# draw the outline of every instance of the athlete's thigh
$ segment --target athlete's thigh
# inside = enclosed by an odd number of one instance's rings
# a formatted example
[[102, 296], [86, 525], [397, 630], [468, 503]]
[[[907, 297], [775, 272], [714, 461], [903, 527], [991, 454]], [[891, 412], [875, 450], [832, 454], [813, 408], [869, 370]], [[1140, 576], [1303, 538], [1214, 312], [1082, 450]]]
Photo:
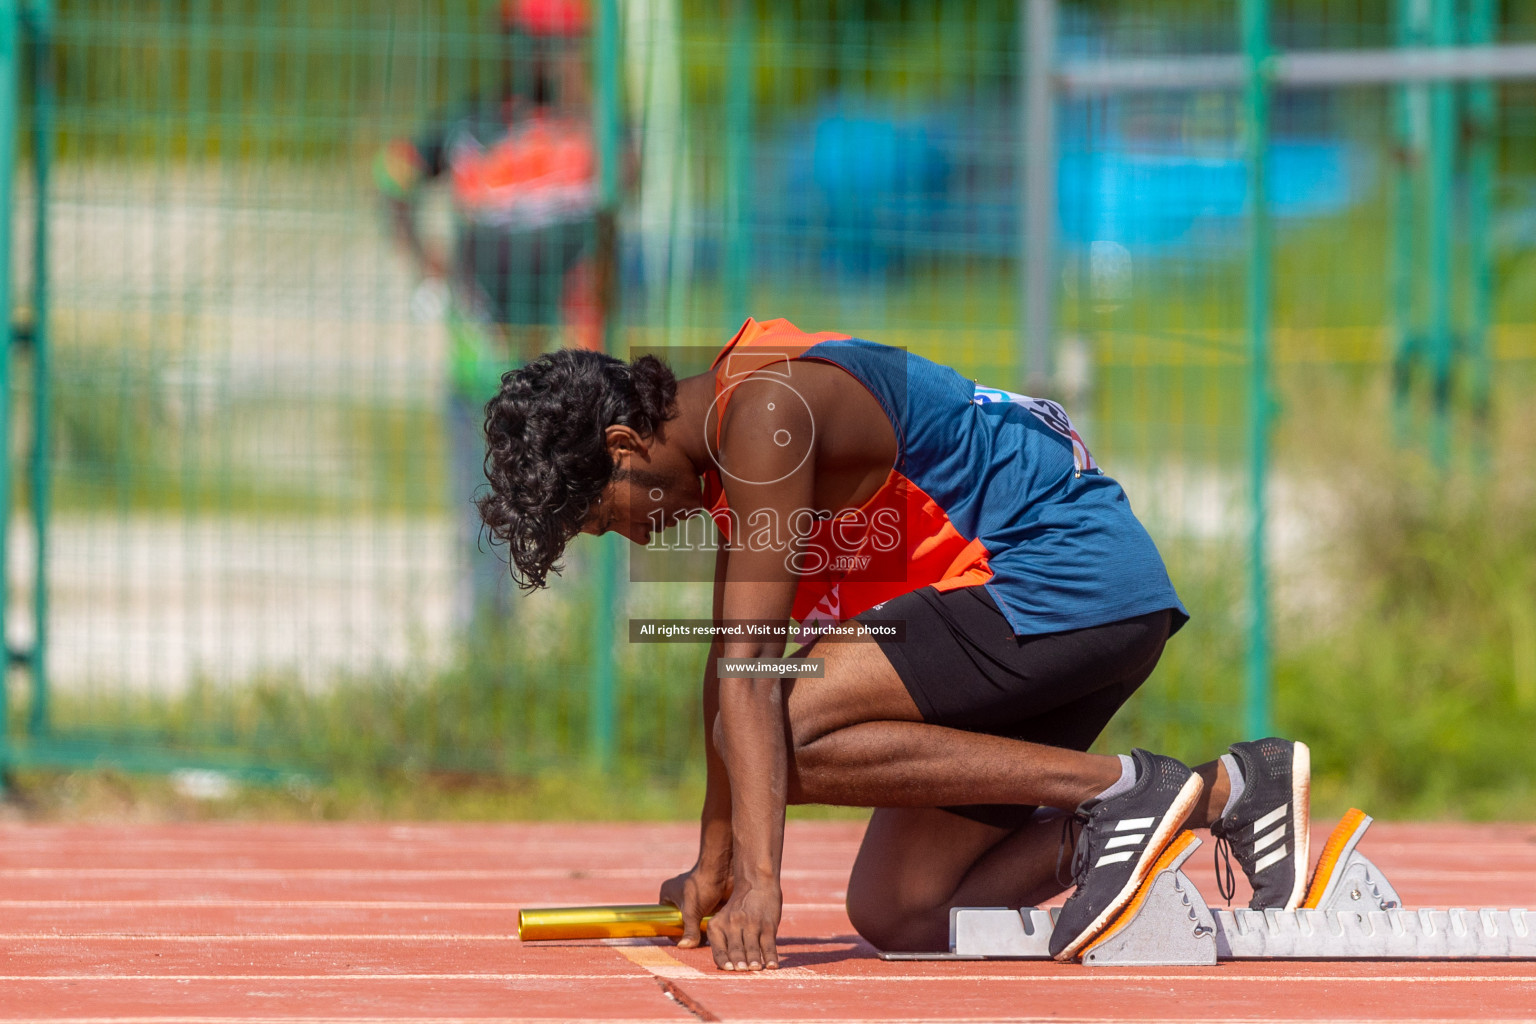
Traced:
[[824, 660], [824, 676], [791, 678], [784, 681], [785, 704], [792, 738], [797, 745], [804, 745], [839, 729], [865, 722], [884, 721], [922, 721], [922, 715], [903, 682], [877, 643], [851, 642], [819, 642], [806, 656]]

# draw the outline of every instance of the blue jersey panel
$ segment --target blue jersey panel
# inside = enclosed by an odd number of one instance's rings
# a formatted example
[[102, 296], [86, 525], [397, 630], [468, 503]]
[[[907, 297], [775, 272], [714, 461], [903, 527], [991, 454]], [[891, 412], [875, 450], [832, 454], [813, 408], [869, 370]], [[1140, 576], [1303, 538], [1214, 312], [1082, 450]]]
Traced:
[[1107, 623], [1165, 609], [1175, 609], [1175, 630], [1188, 620], [1155, 545], [1133, 512], [1121, 485], [1101, 471], [1059, 404], [979, 386], [947, 367], [899, 349], [856, 339], [817, 343], [802, 356], [839, 365], [873, 392], [893, 424], [900, 449], [897, 469], [933, 499], [965, 539], [979, 538], [987, 549], [993, 575], [987, 586], [1017, 635], [1057, 632]]

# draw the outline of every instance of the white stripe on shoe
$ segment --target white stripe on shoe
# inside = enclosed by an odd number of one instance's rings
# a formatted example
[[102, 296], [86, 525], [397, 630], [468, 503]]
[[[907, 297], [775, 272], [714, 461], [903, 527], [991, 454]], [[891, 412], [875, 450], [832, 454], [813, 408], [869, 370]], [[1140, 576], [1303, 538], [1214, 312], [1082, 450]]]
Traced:
[[1284, 817], [1290, 806], [1288, 802], [1276, 808], [1256, 821], [1252, 827], [1252, 834], [1256, 836], [1263, 832]]
[[1258, 860], [1253, 868], [1255, 874], [1262, 871], [1268, 867], [1285, 859], [1287, 855], [1287, 848], [1283, 843], [1280, 847]]
[[[1168, 809], [1154, 820], [1155, 827], [1136, 865], [1122, 890], [1091, 923], [1054, 956], [1055, 961], [1064, 962], [1076, 958], [1086, 945], [1101, 933], [1123, 909], [1150, 873], [1159, 853], [1173, 840], [1179, 828], [1192, 809], [1203, 787], [1201, 776], [1191, 773], [1186, 779]], [[1111, 856], [1116, 862], [1129, 859], [1133, 854], [1129, 852], [1108, 855], [1099, 861], [1104, 864]]]
[[1123, 862], [1135, 856], [1136, 851], [1132, 850], [1129, 850], [1118, 853], [1108, 854], [1102, 855], [1094, 865], [1095, 868], [1108, 864]]
[[1119, 836], [1109, 840], [1105, 845], [1105, 850], [1128, 846], [1134, 846], [1140, 844], [1146, 837], [1146, 833], [1140, 833], [1121, 836]]
[[1286, 834], [1286, 826], [1283, 822], [1278, 828], [1257, 840], [1254, 844], [1253, 851], [1256, 854], [1267, 847], [1272, 845]]
[[1151, 828], [1155, 820], [1152, 816], [1133, 819], [1123, 819], [1117, 823], [1114, 830], [1118, 832], [1133, 830], [1141, 830]]

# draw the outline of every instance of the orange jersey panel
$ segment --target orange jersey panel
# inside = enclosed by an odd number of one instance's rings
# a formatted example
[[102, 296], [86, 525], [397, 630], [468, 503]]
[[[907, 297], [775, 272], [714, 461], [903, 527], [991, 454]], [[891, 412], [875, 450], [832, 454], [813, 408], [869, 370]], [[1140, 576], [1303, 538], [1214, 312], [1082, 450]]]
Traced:
[[[930, 584], [946, 589], [983, 583], [991, 576], [986, 548], [980, 541], [963, 537], [936, 502], [917, 485], [893, 467], [882, 486], [861, 507], [818, 522], [806, 533], [801, 558], [807, 564], [793, 602], [792, 617], [801, 622], [843, 621], [885, 601]], [[847, 340], [848, 335], [826, 332], [810, 335], [783, 319], [760, 322], [749, 319], [714, 360], [717, 417], [716, 440], [734, 386], [753, 374], [779, 374], [792, 380], [792, 364], [810, 347], [825, 341]], [[728, 542], [739, 527], [716, 471], [706, 476], [706, 505]], [[850, 375], [850, 387], [858, 381]]]

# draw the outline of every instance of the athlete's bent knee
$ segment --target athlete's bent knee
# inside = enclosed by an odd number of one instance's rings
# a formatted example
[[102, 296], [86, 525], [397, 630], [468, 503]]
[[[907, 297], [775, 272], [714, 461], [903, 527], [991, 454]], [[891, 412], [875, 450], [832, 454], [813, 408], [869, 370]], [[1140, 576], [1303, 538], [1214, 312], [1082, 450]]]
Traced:
[[846, 904], [847, 914], [857, 933], [877, 949], [886, 950], [892, 948], [890, 943], [898, 929], [897, 923], [888, 908], [878, 906], [875, 901], [860, 898], [850, 892]]
[[848, 916], [858, 934], [880, 951], [923, 952], [940, 950], [947, 944], [948, 924], [948, 908], [914, 908], [895, 906], [875, 900], [857, 899], [850, 894], [847, 904]]

